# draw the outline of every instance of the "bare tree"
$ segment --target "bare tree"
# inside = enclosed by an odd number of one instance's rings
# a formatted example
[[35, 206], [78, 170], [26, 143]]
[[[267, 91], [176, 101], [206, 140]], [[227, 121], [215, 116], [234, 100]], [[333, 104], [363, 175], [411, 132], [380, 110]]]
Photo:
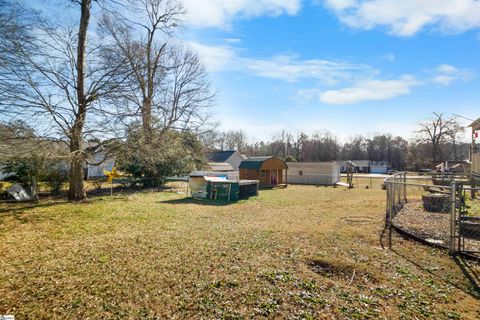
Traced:
[[224, 132], [220, 135], [222, 136], [220, 140], [221, 143], [220, 148], [223, 150], [237, 150], [242, 153], [245, 152], [248, 144], [248, 139], [246, 133], [242, 130], [232, 130], [230, 131]]
[[114, 41], [117, 54], [126, 60], [131, 73], [128, 79], [129, 88], [120, 95], [112, 97], [115, 105], [119, 108], [116, 113], [123, 115], [134, 122], [140, 117], [146, 143], [151, 140], [153, 130], [166, 131], [170, 129], [197, 129], [205, 124], [209, 118], [207, 110], [214, 100], [211, 92], [206, 70], [195, 53], [182, 47], [174, 37], [174, 32], [181, 23], [181, 18], [184, 13], [183, 7], [177, 2], [170, 0], [132, 0], [125, 5], [130, 13], [128, 16], [111, 11], [103, 16], [101, 23], [101, 31]]
[[3, 82], [9, 86], [22, 89], [1, 91], [0, 106], [3, 115], [11, 120], [19, 117], [35, 128], [37, 136], [45, 140], [62, 142], [69, 151], [68, 159], [70, 172], [68, 199], [78, 201], [85, 199], [83, 167], [87, 157], [84, 151], [84, 141], [97, 130], [96, 126], [101, 116], [101, 108], [98, 102], [101, 97], [116, 91], [122, 82], [125, 74], [123, 68], [126, 63], [108, 64], [103, 63], [110, 50], [100, 42], [89, 45], [87, 38], [91, 18], [92, 0], [71, 1], [74, 7], [79, 7], [79, 22], [77, 26], [55, 25], [36, 14], [32, 14], [30, 20], [22, 19], [30, 28], [35, 37], [31, 37], [22, 42], [15, 38], [3, 38], [0, 43], [10, 46], [16, 50], [10, 53], [11, 63], [0, 64], [0, 74], [4, 75]]
[[455, 121], [452, 125], [449, 131], [448, 136], [450, 143], [451, 141], [452, 147], [453, 158], [455, 161], [459, 160], [458, 153], [458, 144], [459, 140], [465, 129], [462, 125]]
[[295, 136], [293, 143], [293, 150], [295, 154], [295, 159], [298, 161], [303, 161], [304, 157], [304, 150], [305, 144], [308, 139], [308, 137], [305, 133], [301, 132], [298, 132]]
[[452, 131], [456, 125], [456, 122], [454, 118], [445, 119], [443, 113], [433, 113], [433, 119], [423, 122], [419, 124], [419, 130], [416, 132], [419, 134], [421, 142], [429, 143], [431, 147], [431, 152], [432, 160], [434, 163], [438, 161], [440, 150], [440, 145], [444, 142], [452, 135]]

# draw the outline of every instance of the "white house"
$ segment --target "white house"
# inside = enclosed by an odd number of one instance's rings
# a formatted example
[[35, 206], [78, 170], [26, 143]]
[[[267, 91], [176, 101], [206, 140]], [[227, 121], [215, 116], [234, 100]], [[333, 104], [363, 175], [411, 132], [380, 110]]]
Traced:
[[388, 172], [389, 168], [389, 163], [386, 161], [370, 161], [370, 169], [369, 171], [370, 173], [385, 174]]
[[288, 169], [287, 179], [287, 183], [294, 184], [303, 184], [320, 185], [331, 186], [340, 181], [340, 168], [336, 161], [331, 162], [287, 162]]
[[[86, 169], [86, 176], [87, 180], [98, 178], [105, 177], [104, 172], [103, 174], [103, 170], [110, 171], [113, 169], [115, 162], [116, 161], [112, 158], [108, 158], [108, 156], [105, 160], [105, 153], [103, 152], [99, 152], [95, 154], [94, 153], [93, 158], [90, 162], [95, 164], [87, 164]], [[101, 164], [96, 164], [96, 163], [100, 163]]]
[[234, 170], [238, 172], [240, 163], [248, 158], [244, 155], [243, 155], [237, 151], [233, 150], [223, 150], [221, 151], [215, 151], [207, 153], [207, 158], [209, 162], [220, 163], [226, 163], [230, 164], [233, 168]]

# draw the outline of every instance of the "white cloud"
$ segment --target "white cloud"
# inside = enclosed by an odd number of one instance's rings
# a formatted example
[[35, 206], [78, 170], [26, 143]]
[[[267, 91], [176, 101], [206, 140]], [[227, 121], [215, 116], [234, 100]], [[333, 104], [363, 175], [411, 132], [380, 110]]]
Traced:
[[247, 59], [244, 63], [250, 72], [258, 76], [286, 81], [287, 82], [296, 82], [302, 79], [313, 79], [325, 84], [334, 84], [341, 80], [350, 80], [354, 75], [358, 75], [374, 70], [367, 65], [358, 65], [342, 62], [318, 59], [311, 59], [303, 60], [293, 55], [278, 55], [268, 59]]
[[291, 82], [295, 82], [305, 79], [312, 79], [322, 83], [331, 85], [343, 81], [350, 80], [367, 75], [373, 75], [376, 71], [371, 67], [364, 64], [355, 64], [346, 62], [318, 59], [302, 59], [296, 55], [291, 54], [285, 55], [278, 55], [271, 57], [262, 59], [258, 58], [244, 57], [239, 54], [239, 49], [227, 45], [211, 46], [195, 42], [187, 42], [190, 47], [197, 51], [200, 57], [210, 71], [214, 72], [221, 71], [236, 71], [251, 74], [261, 77]]
[[[203, 44], [196, 42], [188, 42], [188, 45], [198, 52], [201, 59], [211, 72], [230, 71], [245, 73], [251, 75], [293, 83], [304, 80], [313, 81], [315, 87], [299, 89], [291, 99], [296, 102], [303, 103], [316, 100], [329, 104], [351, 104], [364, 101], [375, 101], [391, 99], [401, 95], [409, 94], [414, 86], [437, 84], [448, 86], [457, 81], [467, 82], [473, 79], [474, 75], [471, 71], [446, 64], [442, 64], [432, 69], [425, 70], [429, 76], [417, 77], [407, 75], [394, 79], [376, 79], [379, 72], [369, 65], [319, 59], [302, 59], [295, 55], [279, 55], [264, 59], [253, 58], [240, 55], [241, 50], [227, 45], [213, 46]], [[328, 90], [321, 88], [342, 84], [344, 88]], [[384, 57], [390, 60], [395, 60], [394, 54], [389, 54]], [[353, 85], [344, 86], [349, 83]]]
[[384, 55], [383, 54], [382, 58], [390, 62], [394, 62], [396, 58], [394, 53], [389, 53]]
[[452, 82], [459, 81], [465, 82], [473, 79], [474, 75], [471, 71], [457, 68], [453, 66], [446, 64], [442, 64], [433, 70], [436, 75], [432, 79], [433, 82], [445, 86], [449, 86]]
[[362, 29], [371, 29], [380, 26], [386, 27], [390, 33], [401, 36], [411, 36], [415, 34], [429, 26], [433, 27], [447, 33], [460, 32], [480, 27], [480, 1], [474, 0], [325, 0], [325, 5], [333, 11], [342, 22], [353, 28]]
[[275, 17], [283, 14], [294, 15], [298, 13], [301, 8], [301, 0], [200, 0], [182, 0], [187, 12], [187, 22], [194, 27], [207, 27], [228, 28], [234, 19], [239, 18], [252, 18], [265, 15]]
[[329, 104], [350, 104], [372, 100], [384, 100], [393, 98], [402, 95], [409, 94], [412, 87], [422, 83], [411, 76], [404, 76], [394, 80], [367, 80], [356, 83], [354, 86], [336, 90], [328, 90], [320, 93], [319, 97], [320, 101]]
[[226, 45], [216, 46], [211, 46], [196, 42], [190, 41], [184, 42], [191, 48], [197, 52], [201, 60], [209, 70], [209, 71], [214, 72], [226, 70], [230, 69], [235, 66], [231, 64], [238, 58], [235, 49], [231, 47]]
[[241, 43], [241, 39], [235, 38], [227, 38], [223, 40], [226, 42], [229, 43]]

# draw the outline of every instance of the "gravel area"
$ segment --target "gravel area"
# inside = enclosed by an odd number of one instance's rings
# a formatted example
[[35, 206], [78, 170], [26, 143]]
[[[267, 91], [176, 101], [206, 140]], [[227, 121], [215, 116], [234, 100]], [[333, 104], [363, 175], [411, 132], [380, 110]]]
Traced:
[[[421, 201], [406, 203], [405, 205], [392, 221], [394, 226], [403, 230], [404, 231], [433, 244], [448, 247], [450, 240], [450, 214], [448, 213], [429, 212], [424, 209]], [[465, 250], [472, 251], [480, 251], [480, 241], [467, 239], [465, 241]]]

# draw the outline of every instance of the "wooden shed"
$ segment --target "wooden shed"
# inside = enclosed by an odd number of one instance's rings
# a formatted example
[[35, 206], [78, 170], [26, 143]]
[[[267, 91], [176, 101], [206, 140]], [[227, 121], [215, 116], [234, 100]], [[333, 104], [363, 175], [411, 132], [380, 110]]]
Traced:
[[287, 183], [292, 184], [304, 184], [317, 185], [332, 186], [340, 181], [340, 166], [335, 162], [288, 162], [289, 173], [287, 177]]
[[286, 162], [278, 158], [271, 156], [265, 157], [251, 157], [241, 162], [239, 170], [240, 179], [253, 180], [260, 180], [260, 187], [271, 187], [279, 185], [286, 184], [287, 169], [288, 169]]

